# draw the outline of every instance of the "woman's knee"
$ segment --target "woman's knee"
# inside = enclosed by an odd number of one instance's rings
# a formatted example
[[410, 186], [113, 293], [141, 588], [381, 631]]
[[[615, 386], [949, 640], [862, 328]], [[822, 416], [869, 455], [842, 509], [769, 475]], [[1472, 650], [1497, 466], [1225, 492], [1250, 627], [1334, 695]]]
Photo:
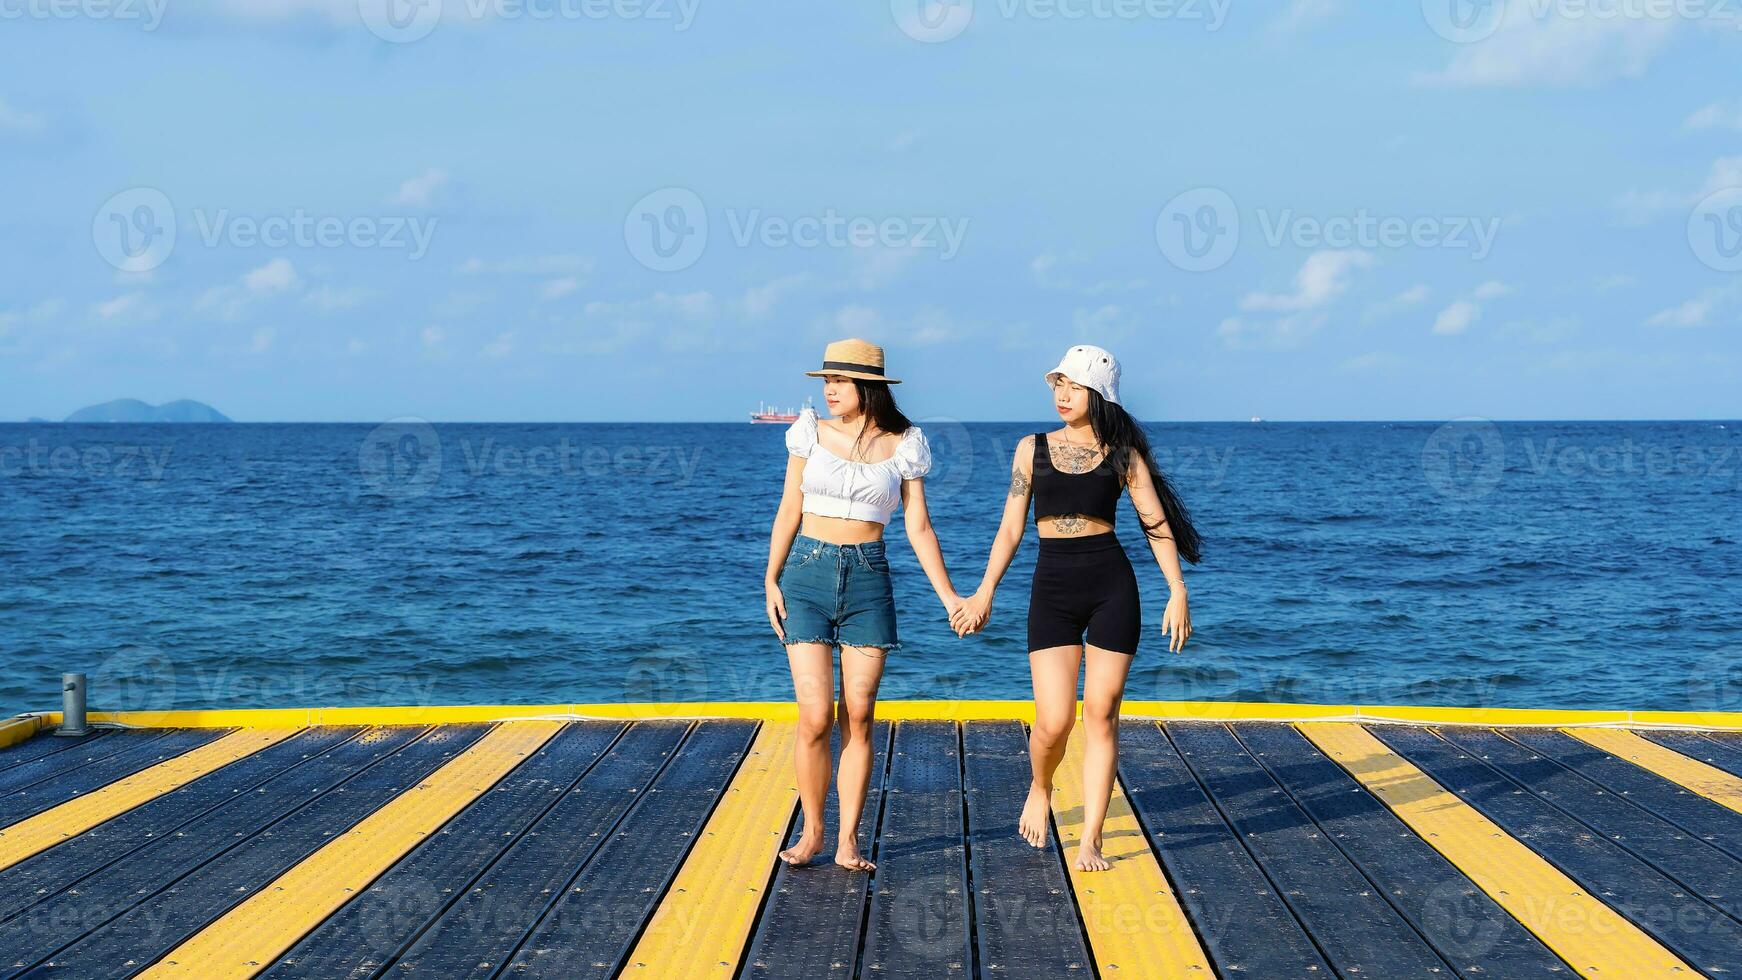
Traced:
[[1099, 733], [1116, 729], [1119, 713], [1119, 701], [1115, 699], [1085, 699], [1082, 708], [1085, 731]]
[[1074, 719], [1071, 712], [1043, 713], [1037, 715], [1033, 728], [1033, 734], [1042, 744], [1055, 745], [1067, 739], [1073, 726]]
[[814, 707], [810, 705], [801, 705], [797, 725], [797, 734], [800, 739], [807, 742], [814, 742], [828, 739], [832, 720], [832, 713], [829, 705]]

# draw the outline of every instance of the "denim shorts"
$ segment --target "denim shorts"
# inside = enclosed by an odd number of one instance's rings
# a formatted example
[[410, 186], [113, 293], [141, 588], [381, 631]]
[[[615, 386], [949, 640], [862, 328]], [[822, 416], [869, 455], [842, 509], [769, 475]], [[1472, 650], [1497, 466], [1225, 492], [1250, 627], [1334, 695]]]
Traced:
[[810, 643], [878, 648], [888, 651], [898, 648], [895, 609], [889, 565], [882, 540], [858, 544], [833, 544], [800, 534], [794, 540], [779, 579], [787, 615], [783, 622], [785, 644]]

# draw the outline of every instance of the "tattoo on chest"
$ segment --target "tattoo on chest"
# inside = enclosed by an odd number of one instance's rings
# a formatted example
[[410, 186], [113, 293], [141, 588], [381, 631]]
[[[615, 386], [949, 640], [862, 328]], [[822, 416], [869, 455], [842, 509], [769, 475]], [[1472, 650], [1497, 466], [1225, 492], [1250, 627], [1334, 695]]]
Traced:
[[1054, 529], [1060, 533], [1073, 534], [1089, 529], [1089, 521], [1082, 515], [1071, 514], [1055, 516], [1052, 520]]
[[1057, 447], [1053, 457], [1054, 467], [1062, 472], [1074, 474], [1086, 473], [1096, 468], [1101, 461], [1100, 454], [1088, 447], [1065, 445]]

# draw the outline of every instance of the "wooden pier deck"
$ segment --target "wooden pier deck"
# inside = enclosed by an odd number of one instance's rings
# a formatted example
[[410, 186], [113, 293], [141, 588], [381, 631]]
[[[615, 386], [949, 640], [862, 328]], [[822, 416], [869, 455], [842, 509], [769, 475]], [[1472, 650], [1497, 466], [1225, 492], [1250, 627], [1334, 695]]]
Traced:
[[789, 705], [705, 706], [728, 717], [679, 717], [687, 706], [591, 706], [618, 717], [539, 718], [535, 709], [388, 709], [93, 715], [94, 720], [143, 725], [68, 738], [33, 732], [59, 719], [31, 715], [0, 731], [0, 977], [638, 977], [877, 978], [1718, 977], [1742, 974], [1742, 734], [1733, 715], [1678, 729], [1628, 714], [1393, 709], [1389, 718], [1338, 706], [1163, 706], [1126, 705], [1118, 784], [1105, 831], [1111, 872], [1079, 874], [1063, 859], [1081, 832], [1078, 734], [1059, 775], [1050, 846], [1034, 850], [1015, 833], [1029, 776], [1021, 705], [907, 702], [888, 705], [875, 730], [874, 778], [860, 831], [877, 872], [853, 874], [826, 862], [789, 869], [774, 854], [797, 831]]

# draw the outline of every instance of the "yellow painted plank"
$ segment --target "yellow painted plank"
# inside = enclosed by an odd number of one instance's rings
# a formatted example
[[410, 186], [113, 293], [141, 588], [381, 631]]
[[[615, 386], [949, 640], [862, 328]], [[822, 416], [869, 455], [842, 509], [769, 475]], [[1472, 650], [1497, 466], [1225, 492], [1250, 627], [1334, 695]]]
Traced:
[[622, 975], [651, 978], [734, 977], [770, 879], [778, 852], [797, 801], [793, 761], [797, 727], [789, 722], [762, 724], [747, 754], [629, 958]]
[[1742, 814], [1742, 778], [1680, 753], [1628, 731], [1616, 729], [1568, 729], [1562, 731], [1601, 750], [1628, 761]]
[[0, 748], [8, 747], [22, 742], [34, 736], [43, 726], [43, 721], [40, 717], [27, 715], [0, 721]]
[[0, 834], [0, 869], [8, 868], [29, 857], [205, 775], [294, 735], [298, 728], [256, 728], [232, 732], [206, 744], [111, 783], [5, 828]]
[[1344, 723], [1302, 723], [1295, 726], [1329, 757], [1338, 762], [1407, 824], [1582, 976], [1624, 978], [1694, 977], [1701, 975], [1664, 947], [1463, 800], [1440, 785], [1359, 725]]
[[1052, 808], [1069, 875], [1100, 977], [1193, 977], [1214, 978], [1214, 972], [1116, 778], [1103, 828], [1103, 854], [1112, 865], [1106, 872], [1081, 872], [1074, 867], [1074, 855], [1084, 833], [1082, 785], [1084, 742], [1081, 724], [1073, 726], [1063, 761], [1055, 773]]
[[399, 795], [170, 952], [141, 977], [193, 977], [202, 980], [251, 977], [273, 963], [296, 942], [541, 747], [562, 728], [561, 721], [503, 722], [415, 786]]

